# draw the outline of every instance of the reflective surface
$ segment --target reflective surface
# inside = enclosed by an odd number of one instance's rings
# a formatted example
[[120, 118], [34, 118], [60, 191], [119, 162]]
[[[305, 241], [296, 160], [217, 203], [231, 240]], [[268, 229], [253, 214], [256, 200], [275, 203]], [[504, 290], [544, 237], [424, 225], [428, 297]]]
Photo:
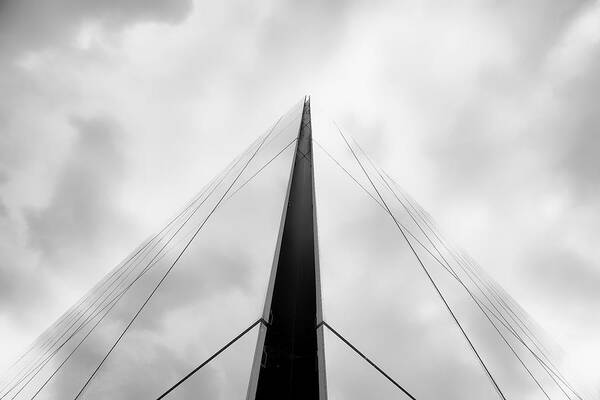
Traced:
[[[537, 340], [524, 334], [531, 329], [516, 314], [488, 277], [443, 239], [430, 217], [388, 176], [372, 162], [362, 148], [319, 113], [318, 107], [313, 106], [313, 128], [315, 139], [315, 177], [324, 319], [383, 370], [395, 379], [416, 398], [483, 399], [509, 398], [534, 399], [574, 397], [556, 377], [537, 358], [545, 360], [545, 354], [535, 347]], [[344, 359], [343, 352], [329, 351], [326, 346], [326, 357], [329, 394], [343, 394], [343, 398], [364, 398], [366, 394], [357, 387], [371, 388], [365, 393], [377, 393], [370, 365], [365, 364], [362, 372]], [[397, 389], [396, 398], [403, 398], [403, 394]], [[347, 385], [352, 385], [356, 390], [348, 390]]]
[[[4, 390], [6, 397], [47, 399], [70, 398], [103, 399], [155, 398], [261, 316], [286, 192], [302, 108], [302, 103], [296, 105], [210, 183], [160, 232], [111, 275], [60, 324], [53, 331], [48, 344], [22, 360], [22, 370]], [[201, 374], [173, 392], [169, 398], [186, 398], [185, 393], [210, 394], [211, 398], [230, 398], [235, 393], [246, 393], [256, 338], [256, 328], [243, 338], [243, 350], [228, 349], [220, 358], [229, 361], [220, 369], [211, 363]], [[200, 392], [201, 382], [208, 380], [210, 384]], [[209, 378], [212, 368], [221, 375]]]
[[[358, 350], [416, 399], [576, 399], [575, 389], [560, 372], [543, 335], [527, 314], [471, 258], [443, 237], [431, 217], [348, 136], [312, 106], [314, 182], [323, 319], [342, 336], [347, 343], [323, 326], [328, 395], [330, 399], [410, 398], [358, 354]], [[156, 398], [262, 316], [289, 180], [302, 110], [301, 101], [265, 132], [191, 200], [162, 231], [147, 240], [42, 335], [4, 377], [0, 386], [0, 399], [105, 399]], [[245, 399], [259, 335], [257, 325], [166, 397], [170, 399], [206, 398], [217, 399]]]

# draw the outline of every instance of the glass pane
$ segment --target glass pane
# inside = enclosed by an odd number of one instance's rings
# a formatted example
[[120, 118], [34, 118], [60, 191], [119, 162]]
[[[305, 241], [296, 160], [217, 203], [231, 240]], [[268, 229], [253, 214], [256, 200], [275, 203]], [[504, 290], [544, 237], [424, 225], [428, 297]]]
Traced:
[[[71, 318], [58, 329], [62, 336], [37, 358], [49, 357], [40, 372], [35, 371], [19, 384], [24, 386], [31, 376], [31, 382], [15, 398], [29, 398], [42, 388], [36, 399], [74, 398], [122, 333], [128, 329], [80, 397], [88, 399], [152, 398], [216, 351], [228, 340], [253, 323], [261, 316], [295, 148], [294, 140], [298, 132], [302, 108], [300, 102], [202, 190], [174, 219], [166, 228], [153, 238], [127, 263], [113, 273], [93, 294], [76, 309]], [[225, 398], [237, 392], [246, 392], [255, 340], [250, 350], [244, 352], [245, 365], [238, 357], [223, 365], [229, 371], [219, 370], [222, 381], [214, 383], [208, 390]], [[200, 382], [207, 373], [187, 383]], [[150, 296], [150, 300], [138, 314], [139, 309]], [[190, 391], [182, 389], [183, 396]]]
[[[345, 138], [342, 136], [338, 127], [318, 105], [311, 105], [311, 113], [313, 140], [313, 152], [318, 153], [330, 163], [340, 169], [348, 176], [351, 176], [350, 180], [356, 180], [355, 184], [365, 192], [360, 195], [366, 195], [377, 199], [377, 194], [364, 174], [360, 166], [355, 159], [355, 155], [359, 156], [358, 152], [352, 152], [347, 144], [352, 144], [352, 139], [344, 131]], [[315, 175], [319, 174], [315, 165]]]
[[172, 392], [165, 397], [166, 400], [176, 400], [209, 399], [222, 400], [237, 399], [241, 400], [245, 399], [250, 376], [251, 368], [258, 335], [258, 325], [233, 344], [216, 358], [202, 368]]
[[[419, 248], [417, 252], [419, 257], [430, 272], [434, 280], [466, 332], [497, 382], [502, 391], [507, 398], [521, 398], [542, 399], [547, 398], [544, 391], [550, 394], [558, 390], [556, 386], [552, 387], [542, 374], [542, 370], [537, 362], [533, 363], [531, 357], [523, 352], [524, 347], [516, 342], [506, 329], [500, 329], [500, 314], [496, 313], [499, 319], [495, 319], [487, 309], [489, 320], [465, 288], [435, 261], [433, 257]], [[542, 391], [527, 371], [526, 365], [540, 384], [544, 383]], [[471, 292], [478, 301], [481, 292]], [[519, 355], [525, 364], [524, 367], [514, 353]], [[504, 336], [508, 344], [503, 340], [500, 332]], [[498, 327], [499, 333], [494, 327], [494, 323]], [[515, 352], [510, 349], [509, 344]]]
[[[369, 196], [331, 160], [321, 152], [315, 151], [315, 185], [324, 319], [335, 328], [344, 333], [353, 344], [377, 361], [392, 377], [413, 390], [416, 398], [496, 399], [497, 395], [448, 313], [389, 214]], [[328, 375], [336, 367], [326, 359]]]
[[[143, 386], [151, 393], [164, 386], [168, 379], [190, 369], [194, 360], [204, 359], [216, 350], [225, 338], [234, 336], [261, 316], [286, 190], [293, 148], [288, 148], [283, 154], [220, 207], [203, 227], [160, 290], [129, 332], [88, 391], [86, 398], [104, 398], [107, 386], [113, 386], [116, 392], [109, 392], [112, 399], [131, 398], [125, 390], [119, 390], [119, 384], [128, 386], [143, 382], [149, 371], [133, 375], [129, 370], [141, 368], [150, 368], [155, 379]], [[139, 353], [154, 356], [140, 360]], [[163, 346], [164, 354], [155, 354]]]
[[[383, 400], [390, 399], [410, 399], [375, 369], [326, 328], [324, 332], [325, 344], [325, 358], [327, 362], [327, 386], [328, 400], [348, 400], [379, 399]], [[410, 392], [409, 388], [404, 387]]]
[[[483, 361], [506, 398], [540, 399], [573, 397], [547, 357], [547, 346], [525, 313], [467, 256], [443, 238], [431, 217], [376, 165], [350, 135], [342, 136], [335, 124], [328, 121], [318, 107], [313, 107], [315, 190], [323, 314], [325, 320], [417, 398], [472, 399], [497, 399], [493, 382], [482, 365]], [[139, 247], [122, 265], [112, 271], [77, 304], [40, 337], [33, 349], [18, 362], [0, 388], [0, 397], [22, 399], [74, 398], [89, 378], [94, 377], [80, 398], [92, 399], [154, 398], [259, 318], [262, 314], [302, 113], [302, 100], [278, 120], [190, 201], [163, 230]], [[258, 331], [256, 327], [167, 397], [171, 399], [204, 398], [245, 398]], [[408, 398], [400, 390], [324, 327], [328, 398]]]

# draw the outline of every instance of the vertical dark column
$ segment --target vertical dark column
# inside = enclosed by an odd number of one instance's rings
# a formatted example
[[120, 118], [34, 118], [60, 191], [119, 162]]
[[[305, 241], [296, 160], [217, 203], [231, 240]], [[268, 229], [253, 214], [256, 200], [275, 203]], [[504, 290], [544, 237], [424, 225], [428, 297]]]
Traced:
[[[294, 163], [288, 190], [287, 207], [282, 222], [278, 252], [274, 261], [274, 280], [271, 284], [265, 308], [269, 324], [267, 328], [261, 331], [250, 384], [248, 398], [253, 400], [278, 399], [301, 399], [306, 400], [324, 398], [325, 394], [319, 391], [319, 365], [324, 366], [322, 359], [322, 337], [317, 345], [317, 294], [316, 265], [314, 208], [313, 201], [313, 174], [310, 105], [308, 98], [304, 104]], [[260, 365], [256, 362], [260, 351]], [[321, 380], [325, 381], [323, 372]]]

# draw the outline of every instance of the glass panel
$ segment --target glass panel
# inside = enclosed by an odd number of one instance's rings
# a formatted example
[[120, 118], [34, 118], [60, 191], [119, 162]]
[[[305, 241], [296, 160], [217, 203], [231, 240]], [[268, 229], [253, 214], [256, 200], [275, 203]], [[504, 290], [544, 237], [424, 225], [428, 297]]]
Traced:
[[[203, 227], [160, 290], [108, 361], [94, 385], [89, 388], [86, 398], [106, 398], [106, 387], [113, 387], [115, 391], [110, 393], [110, 399], [130, 398], [129, 394], [121, 387], [144, 382], [150, 367], [154, 380], [143, 384], [148, 393], [155, 392], [173, 377], [191, 368], [193, 360], [205, 359], [219, 347], [225, 338], [232, 337], [260, 317], [263, 305], [274, 252], [293, 151], [291, 146], [270, 165], [220, 207]], [[140, 354], [155, 355], [140, 360]], [[139, 373], [123, 372], [140, 369]]]
[[[315, 152], [315, 183], [324, 320], [346, 335], [348, 340], [379, 363], [393, 378], [411, 388], [417, 398], [495, 399], [497, 395], [431, 285], [389, 214], [352, 181], [340, 168], [321, 152]], [[327, 373], [337, 373], [335, 365], [330, 365], [326, 357]]]
[[[384, 369], [414, 389], [417, 398], [497, 398], [495, 387], [460, 329], [462, 327], [506, 397], [536, 399], [551, 396], [565, 397], [560, 388], [531, 352], [509, 330], [514, 330], [537, 355], [543, 356], [520, 322], [491, 286], [491, 281], [445, 241], [428, 214], [406, 194], [394, 181], [375, 165], [357, 144], [346, 135], [348, 141], [318, 137], [319, 141], [328, 145], [315, 146], [315, 169], [324, 316], [325, 320], [344, 331], [359, 348], [364, 348], [381, 362]], [[447, 302], [458, 321], [454, 320], [443, 300]], [[315, 132], [328, 130], [313, 126]], [[332, 135], [341, 137], [337, 130]]]
[[[430, 272], [434, 280], [466, 332], [497, 382], [502, 391], [507, 398], [513, 398], [542, 399], [546, 397], [509, 347], [492, 324], [463, 287], [427, 253], [419, 249], [417, 251], [419, 257]], [[541, 372], [521, 350], [511, 338], [507, 330], [503, 329], [499, 331], [504, 334], [510, 344], [521, 357], [533, 374], [542, 378]], [[552, 388], [543, 379], [540, 383], [546, 383], [543, 389], [551, 392]], [[478, 299], [479, 293], [470, 292]], [[490, 319], [493, 319], [490, 312]]]
[[[535, 328], [520, 309], [471, 260], [444, 240], [431, 218], [346, 135], [347, 142], [318, 109], [313, 107], [315, 190], [324, 319], [418, 398], [473, 399], [497, 399], [494, 386], [462, 333], [462, 328], [507, 398], [538, 399], [567, 397], [563, 391], [571, 393], [535, 356], [552, 365], [541, 352], [547, 347], [532, 337]], [[303, 108], [302, 100], [272, 126], [179, 212], [167, 227], [132, 254], [131, 259], [107, 275], [85, 298], [43, 335], [33, 350], [12, 369], [12, 376], [0, 386], [1, 398], [32, 399], [74, 398], [132, 319], [136, 318], [81, 397], [89, 399], [154, 398], [261, 316]], [[168, 398], [242, 398], [246, 392], [257, 335], [257, 327], [174, 392]], [[329, 398], [403, 398], [407, 397], [330, 332], [324, 328]], [[136, 315], [148, 296], [153, 296], [141, 313]], [[455, 321], [444, 302], [451, 308]]]
[[295, 146], [295, 141], [298, 135], [303, 107], [303, 101], [293, 107], [277, 121], [273, 125], [266, 133], [263, 138], [259, 138], [258, 145], [264, 139], [259, 152], [254, 157], [232, 188], [230, 193], [234, 193], [263, 168], [264, 168], [284, 151]]
[[241, 400], [245, 399], [250, 376], [251, 369], [258, 333], [258, 325], [237, 341], [230, 347], [197, 372], [167, 396], [165, 400], [175, 400], [210, 399], [221, 400], [237, 399]]
[[[17, 398], [29, 398], [48, 380], [36, 399], [74, 398], [132, 319], [136, 318], [93, 379], [81, 397], [88, 399], [156, 397], [163, 390], [217, 350], [227, 341], [249, 326], [261, 316], [295, 148], [293, 141], [298, 132], [302, 108], [300, 102], [270, 130], [256, 141], [198, 194], [159, 235], [151, 239], [131, 261], [116, 271], [94, 295], [80, 306], [69, 323], [65, 324], [65, 336], [51, 349], [50, 354], [73, 333], [76, 333], [49, 361]], [[244, 364], [234, 360], [224, 364], [223, 368], [236, 367], [219, 373], [222, 378], [229, 377], [227, 381], [215, 382], [210, 391], [221, 385], [217, 393], [227, 399], [235, 392], [245, 392], [256, 340], [243, 357], [249, 361]], [[137, 317], [136, 313], [170, 269], [171, 271]], [[85, 336], [106, 311], [110, 311], [90, 335]], [[52, 376], [68, 356], [66, 363]], [[81, 342], [76, 352], [70, 353]]]
[[[311, 112], [313, 139], [313, 152], [318, 153], [325, 158], [331, 163], [344, 171], [354, 179], [365, 191], [360, 195], [366, 195], [378, 199], [377, 195], [355, 159], [354, 155], [346, 143], [339, 130], [338, 127], [318, 105], [311, 104]], [[352, 138], [343, 132], [349, 144], [352, 144]], [[316, 170], [314, 174], [319, 174]], [[360, 154], [354, 152], [357, 156]]]
[[[390, 399], [410, 399], [375, 369], [326, 328], [324, 332], [325, 344], [325, 357], [327, 364], [327, 391], [329, 400], [336, 400], [340, 399], [349, 400], [379, 399], [383, 400]], [[409, 388], [404, 387], [410, 392]]]

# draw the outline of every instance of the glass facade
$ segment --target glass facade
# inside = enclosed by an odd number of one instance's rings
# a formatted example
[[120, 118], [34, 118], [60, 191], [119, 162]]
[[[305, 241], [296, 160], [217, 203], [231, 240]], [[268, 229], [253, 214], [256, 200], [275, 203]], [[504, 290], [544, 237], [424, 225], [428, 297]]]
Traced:
[[427, 399], [580, 399], [550, 357], [551, 351], [528, 316], [475, 262], [442, 236], [432, 219], [395, 181], [373, 163], [362, 148], [317, 110], [312, 109], [312, 153], [298, 155], [297, 143], [306, 102], [300, 101], [199, 192], [160, 232], [146, 241], [41, 336], [0, 382], [0, 399], [105, 399], [158, 398], [202, 362], [209, 361], [164, 397], [168, 399], [243, 399], [264, 366], [274, 367], [272, 339], [264, 349], [265, 334], [276, 325], [265, 305], [272, 297], [286, 212], [300, 196], [289, 191], [295, 159], [302, 157], [312, 164], [312, 174], [304, 184], [314, 190], [313, 199], [315, 246], [314, 268], [317, 316], [314, 325], [321, 339], [315, 370], [320, 374], [320, 399], [408, 398]]

